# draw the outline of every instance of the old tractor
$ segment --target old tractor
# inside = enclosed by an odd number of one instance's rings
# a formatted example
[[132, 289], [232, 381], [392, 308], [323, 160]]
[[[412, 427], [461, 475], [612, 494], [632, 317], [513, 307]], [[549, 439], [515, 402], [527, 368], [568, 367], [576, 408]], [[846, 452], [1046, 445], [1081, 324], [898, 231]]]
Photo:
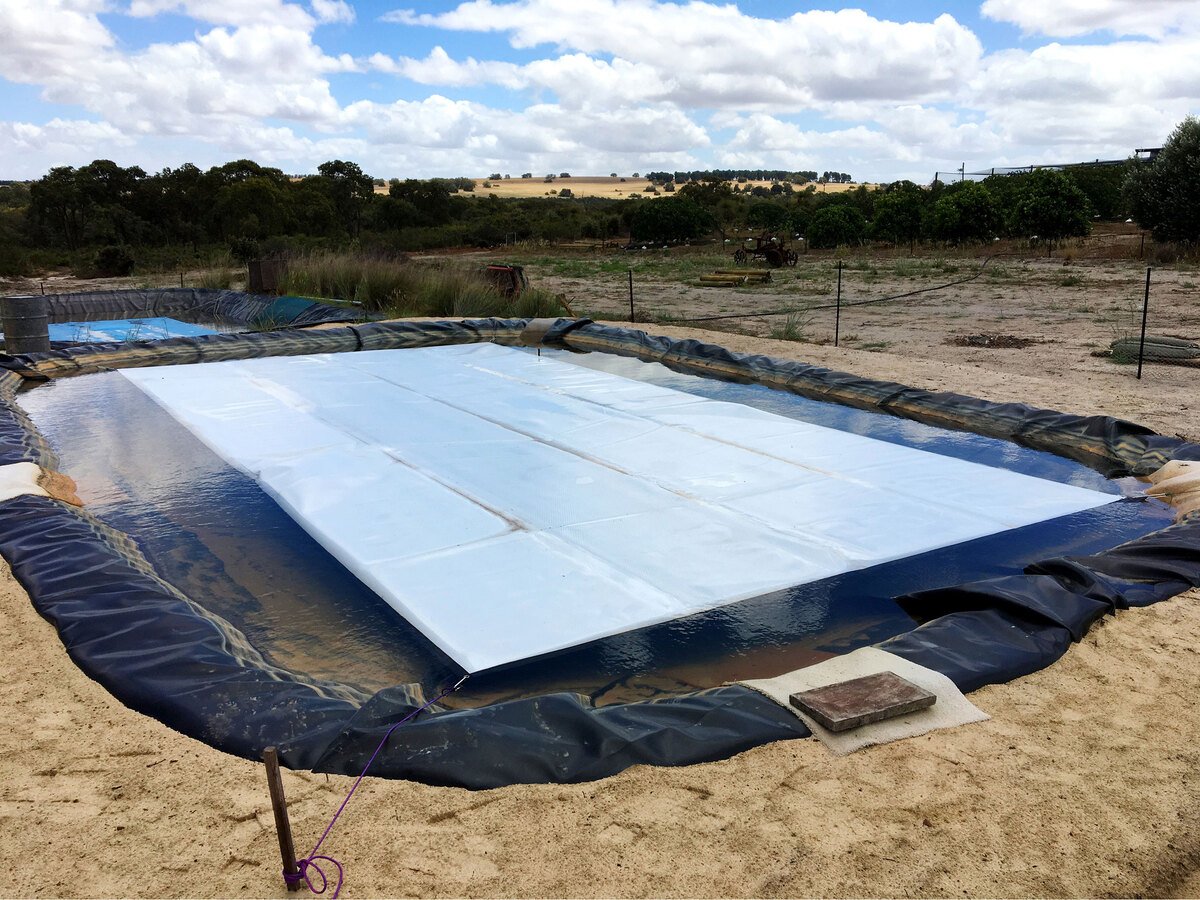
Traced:
[[785, 237], [767, 232], [755, 238], [755, 245], [754, 249], [748, 249], [744, 246], [735, 251], [733, 255], [734, 261], [739, 265], [743, 265], [752, 260], [763, 260], [772, 268], [778, 268], [785, 265], [794, 266], [798, 263], [798, 253], [794, 250], [788, 248]]

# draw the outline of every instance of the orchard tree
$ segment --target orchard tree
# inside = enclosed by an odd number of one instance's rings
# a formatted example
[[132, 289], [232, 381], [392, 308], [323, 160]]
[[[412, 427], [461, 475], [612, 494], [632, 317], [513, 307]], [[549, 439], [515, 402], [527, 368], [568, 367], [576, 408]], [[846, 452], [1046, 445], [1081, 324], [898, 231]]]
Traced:
[[631, 236], [636, 240], [672, 242], [687, 240], [701, 236], [715, 227], [713, 215], [704, 207], [682, 196], [677, 196], [638, 204], [630, 218]]
[[871, 224], [871, 232], [874, 238], [888, 240], [897, 245], [903, 242], [914, 243], [921, 233], [922, 215], [925, 199], [922, 189], [910, 181], [899, 181], [888, 185], [881, 196], [876, 198], [873, 218]]
[[1158, 155], [1149, 163], [1137, 163], [1125, 184], [1125, 194], [1135, 221], [1142, 227], [1151, 230], [1156, 240], [1194, 243], [1200, 240], [1200, 119], [1189, 116], [1177, 126]]
[[867, 226], [866, 220], [858, 209], [847, 204], [828, 205], [817, 211], [808, 224], [807, 233], [808, 244], [815, 248], [835, 248], [839, 246], [861, 244], [866, 234]]
[[1000, 231], [1001, 217], [992, 193], [981, 183], [967, 181], [946, 187], [930, 212], [930, 228], [938, 238], [955, 243], [974, 240], [989, 240]]
[[1044, 240], [1052, 247], [1054, 242], [1066, 237], [1083, 236], [1090, 233], [1092, 209], [1086, 195], [1075, 184], [1068, 175], [1049, 169], [1039, 169], [1022, 177], [1015, 199], [1013, 214], [1014, 226], [1026, 235], [1035, 235]]
[[1122, 193], [1122, 186], [1129, 173], [1129, 165], [1100, 164], [1102, 165], [1084, 165], [1073, 167], [1069, 170], [1070, 176], [1087, 197], [1093, 208], [1093, 214], [1107, 220], [1127, 218], [1127, 209]]
[[789, 222], [789, 210], [780, 203], [765, 201], [761, 201], [752, 204], [746, 212], [746, 223], [751, 227], [773, 232], [786, 228]]

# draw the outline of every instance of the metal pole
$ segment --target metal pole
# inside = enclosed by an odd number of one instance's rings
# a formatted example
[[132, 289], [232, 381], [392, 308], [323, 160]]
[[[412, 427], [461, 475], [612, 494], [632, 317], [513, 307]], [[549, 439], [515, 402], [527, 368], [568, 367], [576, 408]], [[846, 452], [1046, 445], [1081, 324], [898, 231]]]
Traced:
[[840, 328], [840, 306], [842, 290], [842, 272], [843, 264], [839, 260], [837, 268], [837, 290], [835, 312], [835, 348], [839, 346]]
[[1151, 268], [1147, 267], [1142, 321], [1137, 373], [1137, 380], [1141, 379], [1144, 354], [1144, 349], [1146, 334], [1151, 275]]
[[630, 311], [629, 321], [632, 323], [635, 322], [634, 301], [633, 272], [632, 268], [629, 268], [628, 273], [628, 284]]
[[1139, 260], [1144, 258], [1145, 232], [1143, 230], [1140, 237]]
[[[299, 875], [299, 869], [295, 856], [295, 851], [279, 764], [277, 749], [272, 746], [264, 749], [263, 757], [267, 772], [267, 778], [277, 833], [284, 873], [288, 875]], [[297, 891], [301, 885], [299, 879], [284, 879], [289, 891]]]

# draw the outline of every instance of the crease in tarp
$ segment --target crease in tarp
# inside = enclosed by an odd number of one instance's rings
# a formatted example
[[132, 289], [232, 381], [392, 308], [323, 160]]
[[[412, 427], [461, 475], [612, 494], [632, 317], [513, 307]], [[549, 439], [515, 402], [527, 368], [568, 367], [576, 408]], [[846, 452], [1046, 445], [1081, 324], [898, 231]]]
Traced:
[[[0, 503], [0, 549], [40, 613], [54, 624], [74, 661], [124, 703], [227, 752], [253, 759], [273, 743], [290, 767], [356, 774], [389, 726], [421, 705], [435, 686], [396, 685], [362, 701], [327, 684], [274, 668], [240, 634], [158, 578], [129, 537], [58, 501], [25, 495]], [[461, 710], [438, 708], [397, 732], [372, 770], [378, 774], [477, 789], [529, 782], [574, 782], [606, 777], [635, 764], [677, 765], [719, 759], [766, 742], [809, 735], [801, 722], [781, 706], [740, 684], [666, 698], [598, 707], [580, 694], [558, 693]], [[1043, 559], [1016, 575], [914, 594], [898, 600], [926, 622], [878, 647], [948, 676], [963, 691], [1029, 674], [1051, 664], [1101, 616], [1116, 609], [1156, 602], [1200, 584], [1200, 515], [1092, 556]], [[1200, 446], [1113, 418], [1075, 416], [867, 379], [810, 365], [737, 354], [716, 346], [562, 318], [547, 330], [545, 343], [581, 352], [599, 350], [661, 363], [678, 371], [762, 384], [803, 395], [1010, 440], [1071, 458], [1107, 474], [1148, 474], [1170, 458], [1200, 459]], [[516, 343], [528, 320], [487, 320], [435, 323], [378, 323], [317, 331], [181, 338], [122, 348], [85, 347], [0, 359], [0, 458], [0, 462], [43, 461], [50, 450], [14, 399], [20, 382], [120, 367], [485, 341]]]

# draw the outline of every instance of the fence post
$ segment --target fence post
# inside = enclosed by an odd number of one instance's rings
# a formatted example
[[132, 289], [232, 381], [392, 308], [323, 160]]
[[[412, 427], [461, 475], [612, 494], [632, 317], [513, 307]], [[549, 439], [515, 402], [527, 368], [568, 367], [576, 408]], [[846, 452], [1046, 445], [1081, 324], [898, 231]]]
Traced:
[[631, 266], [628, 270], [628, 286], [630, 311], [629, 322], [635, 323], [634, 300], [633, 273]]
[[835, 311], [835, 348], [839, 346], [840, 330], [840, 309], [842, 289], [842, 273], [843, 263], [839, 259], [837, 269], [837, 289]]
[[1136, 378], [1140, 380], [1142, 375], [1142, 371], [1148, 314], [1148, 305], [1150, 289], [1151, 273], [1151, 268], [1147, 267], [1146, 274], [1145, 291], [1139, 348], [1138, 365]]

